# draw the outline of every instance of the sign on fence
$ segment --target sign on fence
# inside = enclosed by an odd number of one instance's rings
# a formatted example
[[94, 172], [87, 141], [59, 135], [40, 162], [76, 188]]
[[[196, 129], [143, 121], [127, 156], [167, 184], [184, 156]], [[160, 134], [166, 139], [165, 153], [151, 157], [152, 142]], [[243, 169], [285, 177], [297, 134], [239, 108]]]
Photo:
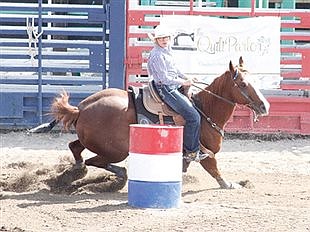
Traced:
[[252, 18], [230, 19], [214, 17], [182, 15], [168, 15], [161, 18], [160, 24], [169, 28], [174, 32], [174, 37], [172, 46], [177, 58], [177, 62], [185, 73], [200, 74], [218, 74], [224, 72], [223, 67], [227, 67], [229, 59], [236, 63], [239, 57], [243, 56], [249, 71], [255, 74], [263, 74], [280, 75], [280, 17], [260, 17]]

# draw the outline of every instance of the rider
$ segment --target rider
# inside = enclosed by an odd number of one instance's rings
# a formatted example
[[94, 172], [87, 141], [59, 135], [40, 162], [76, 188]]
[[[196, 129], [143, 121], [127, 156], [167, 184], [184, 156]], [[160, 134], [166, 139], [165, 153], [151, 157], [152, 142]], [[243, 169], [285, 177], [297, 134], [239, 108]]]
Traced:
[[153, 80], [156, 88], [163, 101], [179, 114], [185, 119], [184, 132], [183, 139], [185, 152], [184, 157], [187, 161], [199, 161], [204, 159], [210, 154], [205, 154], [200, 151], [200, 115], [196, 109], [193, 106], [189, 99], [179, 91], [179, 87], [184, 86], [190, 86], [193, 84], [193, 80], [185, 76], [175, 65], [170, 44], [172, 34], [168, 29], [161, 26], [156, 26], [154, 35], [149, 34], [150, 39], [154, 42], [154, 46], [150, 53], [147, 65], [148, 73]]

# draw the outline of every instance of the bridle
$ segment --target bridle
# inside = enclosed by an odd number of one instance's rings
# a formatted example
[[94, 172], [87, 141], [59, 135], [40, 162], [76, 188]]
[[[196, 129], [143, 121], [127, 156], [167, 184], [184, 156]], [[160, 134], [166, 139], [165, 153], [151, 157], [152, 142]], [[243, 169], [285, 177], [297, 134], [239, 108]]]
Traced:
[[[233, 102], [221, 96], [214, 93], [213, 92], [200, 87], [197, 85], [193, 84], [192, 86], [196, 88], [201, 90], [202, 91], [206, 92], [224, 101], [232, 105], [233, 106], [237, 105]], [[207, 86], [209, 85], [209, 84], [202, 82], [194, 82], [197, 84], [203, 84]]]
[[[196, 109], [207, 121], [211, 126], [213, 128], [223, 137], [224, 137], [224, 130], [220, 127], [214, 122], [213, 122], [211, 118], [206, 115], [197, 105], [194, 98], [192, 100], [193, 105]], [[200, 90], [212, 95], [221, 100], [233, 106], [236, 106], [236, 103], [221, 96], [212, 92], [212, 91], [202, 88], [196, 84], [203, 84], [207, 86], [210, 85], [204, 82], [197, 82], [196, 80], [192, 86]], [[242, 88], [235, 82], [238, 77], [239, 72], [238, 68], [236, 68], [235, 75], [231, 77], [234, 81], [235, 85], [239, 88], [240, 92], [245, 99], [249, 101], [248, 105], [247, 103], [246, 105], [253, 108], [257, 108], [254, 104], [254, 102]]]
[[[255, 103], [249, 96], [246, 92], [247, 91], [244, 91], [242, 87], [241, 87], [235, 82], [235, 85], [239, 88], [241, 95], [250, 103], [244, 104], [247, 106], [251, 109], [255, 109], [255, 110], [259, 111], [258, 107], [253, 103]], [[238, 67], [237, 65], [235, 76], [234, 74], [233, 80], [236, 81], [236, 80], [238, 77]]]

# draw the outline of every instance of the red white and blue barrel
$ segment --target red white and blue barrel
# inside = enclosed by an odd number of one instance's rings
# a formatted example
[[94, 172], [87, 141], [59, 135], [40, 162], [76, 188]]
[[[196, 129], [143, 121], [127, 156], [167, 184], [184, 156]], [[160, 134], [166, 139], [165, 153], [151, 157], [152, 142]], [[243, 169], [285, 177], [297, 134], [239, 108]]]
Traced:
[[183, 127], [181, 126], [134, 124], [131, 124], [130, 129], [129, 159], [128, 168], [128, 204], [135, 207], [144, 208], [176, 208], [180, 206], [181, 201], [182, 179], [182, 154], [183, 132]]

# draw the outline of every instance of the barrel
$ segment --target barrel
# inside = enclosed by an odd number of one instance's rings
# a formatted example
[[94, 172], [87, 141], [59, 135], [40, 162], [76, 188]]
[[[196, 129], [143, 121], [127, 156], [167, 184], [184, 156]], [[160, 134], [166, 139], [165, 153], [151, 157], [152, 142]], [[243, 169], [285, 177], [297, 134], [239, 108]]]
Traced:
[[128, 174], [128, 204], [134, 207], [143, 208], [176, 208], [180, 206], [181, 201], [182, 179], [182, 154], [183, 132], [183, 126], [131, 124], [130, 128]]

